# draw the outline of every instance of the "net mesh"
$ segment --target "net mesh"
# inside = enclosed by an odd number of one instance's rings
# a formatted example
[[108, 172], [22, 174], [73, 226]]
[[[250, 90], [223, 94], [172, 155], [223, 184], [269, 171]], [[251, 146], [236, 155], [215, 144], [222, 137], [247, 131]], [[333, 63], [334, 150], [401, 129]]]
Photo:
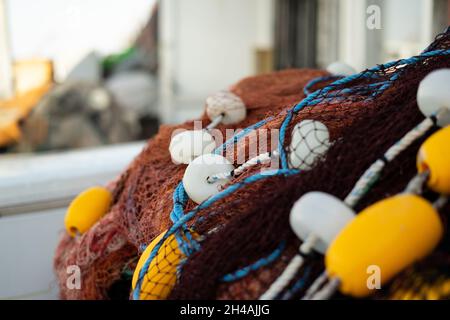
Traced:
[[[401, 63], [377, 71], [375, 81], [391, 81], [390, 86], [372, 99], [367, 99], [365, 94], [347, 97], [343, 103], [338, 99], [324, 97], [317, 106], [303, 108], [294, 118], [321, 120], [330, 127], [333, 144], [323, 161], [319, 161], [312, 170], [288, 177], [272, 177], [241, 190], [238, 195], [232, 195], [207, 210], [214, 212], [234, 212], [240, 205], [248, 207], [246, 211], [240, 210], [227, 221], [204, 222], [197, 227], [200, 233], [205, 232], [214, 226], [222, 226], [219, 231], [207, 237], [200, 250], [190, 256], [171, 295], [175, 299], [201, 299], [209, 298], [228, 299], [257, 298], [264, 293], [294, 255], [299, 244], [298, 240], [293, 234], [288, 223], [289, 211], [295, 201], [306, 192], [316, 190], [327, 192], [343, 199], [349, 192], [362, 173], [394, 143], [423, 119], [417, 107], [416, 98], [417, 87], [421, 79], [432, 70], [450, 66], [450, 59], [446, 56], [425, 59], [420, 62], [408, 65]], [[415, 157], [422, 141], [437, 128], [433, 128], [386, 167], [375, 185], [356, 207], [357, 211], [379, 200], [402, 191], [416, 172]], [[288, 247], [277, 262], [250, 273], [245, 278], [229, 283], [221, 282], [223, 275], [242, 269], [271, 252], [281, 240], [287, 241]], [[288, 288], [296, 288], [290, 297], [300, 298], [318, 271], [312, 269], [306, 277], [305, 268], [321, 263], [324, 257], [316, 256], [308, 260]], [[449, 44], [449, 34], [447, 33], [435, 40], [434, 48], [447, 49]], [[448, 254], [448, 246], [442, 245], [436, 251]], [[449, 209], [448, 205], [441, 210], [444, 222]], [[362, 80], [367, 85], [372, 84], [365, 78], [355, 80], [354, 87]], [[339, 113], [346, 107], [348, 112]], [[345, 126], [339, 126], [339, 122], [344, 122]], [[449, 243], [445, 238], [443, 243]]]
[[[158, 135], [149, 141], [146, 147], [120, 178], [111, 185], [115, 200], [110, 212], [82, 237], [74, 240], [64, 236], [58, 248], [55, 264], [61, 286], [62, 298], [109, 298], [108, 291], [114, 283], [121, 279], [125, 268], [133, 269], [143, 248], [164, 231], [168, 230], [155, 244], [141, 271], [133, 294], [133, 298], [210, 299], [256, 299], [268, 289], [298, 250], [300, 242], [290, 229], [288, 216], [293, 203], [305, 193], [314, 190], [330, 193], [343, 200], [362, 173], [394, 143], [423, 119], [417, 107], [416, 94], [419, 83], [430, 71], [450, 66], [449, 52], [450, 32], [445, 32], [420, 56], [375, 67], [359, 74], [333, 82], [305, 97], [301, 91], [309, 80], [326, 75], [322, 72], [309, 70], [293, 70], [245, 79], [229, 89], [244, 101], [248, 109], [248, 117], [235, 127], [245, 127], [261, 121], [254, 132], [258, 134], [256, 140], [246, 131], [217, 150], [236, 164], [241, 154], [247, 160], [253, 156], [252, 150], [261, 153], [258, 143], [263, 136], [272, 149], [280, 151], [281, 168], [273, 170], [268, 163], [254, 166], [235, 178], [216, 195], [198, 205], [189, 200], [180, 181], [186, 166], [172, 164], [167, 150], [171, 132], [176, 128], [192, 128], [192, 121], [178, 126], [162, 126]], [[370, 191], [356, 206], [356, 212], [380, 199], [399, 193], [416, 172], [415, 157], [421, 142], [437, 128], [432, 128], [426, 135], [415, 142], [388, 165]], [[328, 129], [331, 146], [326, 155], [306, 163], [312, 169], [300, 172], [290, 168], [289, 148], [298, 149], [298, 144], [290, 148], [293, 128], [303, 120], [315, 120], [324, 123]], [[313, 253], [282, 294], [282, 298], [299, 298], [323, 269], [323, 256]], [[67, 265], [82, 262], [83, 288], [78, 292], [70, 292], [65, 286]], [[449, 247], [447, 236], [435, 253], [447, 256]], [[384, 290], [378, 298], [389, 298], [395, 296], [388, 290]], [[441, 210], [444, 220], [450, 209], [448, 205]], [[403, 283], [401, 274], [395, 281]], [[205, 114], [201, 120], [207, 124]]]
[[384, 299], [407, 300], [446, 300], [450, 299], [450, 259], [449, 255], [442, 252], [436, 252], [422, 261], [408, 268], [395, 278], [386, 290], [384, 295], [381, 295], [377, 298]]
[[[182, 176], [186, 166], [173, 164], [168, 149], [172, 132], [177, 129], [193, 129], [193, 120], [177, 126], [162, 125], [157, 135], [150, 140], [139, 156], [135, 159], [118, 179], [109, 185], [113, 193], [113, 204], [109, 212], [92, 228], [80, 238], [73, 239], [63, 232], [55, 254], [54, 267], [59, 281], [61, 297], [71, 299], [104, 299], [111, 298], [108, 291], [112, 284], [121, 280], [121, 273], [126, 265], [130, 271], [134, 270], [137, 258], [143, 247], [172, 224], [169, 217], [172, 205], [172, 194]], [[274, 115], [290, 107], [303, 98], [302, 89], [310, 79], [325, 75], [324, 71], [305, 69], [292, 69], [243, 79], [228, 89], [240, 97], [246, 105], [248, 115], [244, 121], [233, 126], [219, 125], [217, 129], [224, 132], [226, 128], [243, 128]], [[69, 290], [65, 284], [69, 275], [66, 268], [72, 265], [80, 266], [82, 273], [82, 290]], [[204, 125], [210, 122], [204, 113], [200, 119]], [[112, 248], [110, 243], [117, 243]]]

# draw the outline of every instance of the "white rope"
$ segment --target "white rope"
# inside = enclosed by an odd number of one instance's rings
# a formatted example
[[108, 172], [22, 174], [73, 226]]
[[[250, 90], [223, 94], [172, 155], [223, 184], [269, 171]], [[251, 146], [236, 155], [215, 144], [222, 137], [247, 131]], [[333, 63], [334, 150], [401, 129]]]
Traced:
[[439, 210], [441, 209], [446, 205], [448, 201], [448, 197], [446, 196], [442, 195], [433, 203], [433, 207], [437, 210]]
[[426, 118], [420, 123], [406, 134], [386, 151], [382, 158], [377, 160], [367, 169], [356, 183], [344, 201], [349, 207], [354, 207], [376, 181], [387, 162], [389, 162], [396, 158], [400, 153], [406, 149], [415, 141], [426, 133], [434, 124], [432, 118]]
[[425, 171], [421, 173], [414, 176], [409, 182], [405, 189], [404, 189], [403, 193], [414, 194], [421, 194], [422, 192], [424, 183], [428, 180], [429, 175], [429, 171]]
[[271, 161], [274, 158], [279, 156], [277, 149], [272, 152], [267, 152], [250, 159], [245, 163], [229, 172], [215, 174], [208, 177], [208, 183], [214, 183], [219, 180], [228, 179], [232, 177], [237, 176], [241, 174], [249, 168], [259, 164]]
[[385, 166], [385, 162], [379, 159], [373, 163], [364, 173], [359, 179], [356, 183], [353, 188], [344, 200], [344, 202], [351, 208], [355, 206], [368, 190], [373, 183], [378, 178], [379, 174], [384, 167]]
[[327, 279], [327, 274], [325, 270], [313, 283], [306, 292], [302, 300], [309, 300], [311, 296], [313, 296], [315, 293]]
[[291, 260], [280, 276], [273, 282], [269, 288], [258, 300], [272, 300], [276, 298], [281, 292], [292, 280], [300, 267], [303, 263], [304, 259], [300, 254], [296, 254]]
[[211, 123], [206, 127], [207, 132], [208, 131], [214, 128], [223, 120], [224, 116], [224, 114], [220, 114], [220, 115], [213, 119]]
[[390, 148], [389, 148], [385, 154], [386, 161], [391, 161], [399, 154], [411, 145], [415, 141], [419, 138], [423, 136], [434, 124], [431, 118], [427, 117], [420, 123], [416, 127], [411, 130], [395, 144]]
[[[428, 117], [407, 133], [397, 142], [393, 145], [384, 153], [383, 157], [375, 161], [363, 174], [356, 183], [353, 188], [343, 201], [350, 207], [355, 207], [358, 202], [368, 191], [378, 178], [386, 164], [394, 159], [414, 142], [421, 137], [443, 116], [447, 113], [447, 109], [443, 108], [437, 112], [435, 119]], [[338, 288], [341, 281], [337, 278], [332, 279], [322, 290], [318, 291], [319, 287], [327, 280], [325, 271], [309, 288], [304, 296], [303, 300], [316, 299], [328, 299]], [[418, 175], [412, 179], [406, 188], [404, 192], [421, 192], [421, 188], [428, 177], [428, 173]], [[440, 208], [447, 202], [447, 198], [441, 197], [432, 205], [436, 208]]]
[[[379, 177], [380, 174], [386, 164], [394, 159], [414, 142], [421, 137], [435, 124], [431, 117], [427, 117], [420, 123], [406, 134], [397, 142], [393, 145], [384, 153], [383, 157], [375, 161], [363, 174], [356, 183], [353, 188], [344, 200], [345, 203], [350, 207], [355, 207], [359, 200], [364, 196]], [[336, 278], [332, 279], [322, 290], [318, 291], [318, 289], [324, 281], [324, 272], [313, 284], [308, 290], [304, 297], [305, 300], [328, 299], [338, 288], [341, 282]], [[406, 189], [405, 192], [415, 192], [420, 191], [424, 181], [426, 181], [427, 175], [423, 174], [417, 176], [411, 180]], [[443, 114], [442, 109], [435, 118], [437, 119]]]
[[281, 292], [291, 281], [303, 263], [304, 259], [301, 254], [308, 255], [312, 251], [313, 247], [317, 240], [317, 238], [314, 234], [310, 234], [305, 240], [302, 244], [299, 249], [300, 254], [295, 255], [291, 260], [288, 265], [278, 278], [274, 281], [267, 291], [258, 299], [261, 300], [272, 300], [276, 298]]
[[326, 286], [325, 286], [310, 297], [309, 300], [328, 300], [338, 289], [340, 285], [340, 280], [337, 278], [332, 278]]

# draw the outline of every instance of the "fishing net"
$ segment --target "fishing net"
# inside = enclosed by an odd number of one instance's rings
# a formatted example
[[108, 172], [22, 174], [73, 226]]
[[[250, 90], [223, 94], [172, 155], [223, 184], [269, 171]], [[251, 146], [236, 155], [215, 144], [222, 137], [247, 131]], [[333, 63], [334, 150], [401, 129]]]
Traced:
[[[114, 203], [109, 213], [79, 239], [63, 238], [56, 254], [55, 263], [63, 298], [111, 298], [111, 289], [136, 267], [137, 258], [149, 243], [151, 248], [132, 291], [132, 298], [159, 299], [255, 299], [264, 293], [298, 251], [300, 241], [291, 231], [288, 218], [291, 207], [300, 196], [312, 190], [323, 191], [344, 199], [363, 172], [391, 146], [423, 119], [416, 102], [416, 93], [420, 81], [433, 70], [450, 66], [450, 31], [436, 37], [436, 41], [419, 56], [374, 67], [359, 74], [334, 81], [319, 82], [308, 88], [315, 91], [305, 97], [303, 89], [309, 80], [327, 75], [323, 72], [308, 70], [294, 70], [245, 79], [230, 89], [245, 102], [248, 109], [248, 117], [234, 128], [251, 127], [240, 132], [214, 151], [239, 164], [265, 151], [278, 151], [280, 168], [272, 168], [273, 163], [255, 165], [232, 179], [220, 192], [198, 205], [189, 200], [181, 181], [186, 166], [173, 164], [168, 153], [171, 132], [177, 128], [192, 128], [192, 121], [178, 126], [162, 126], [158, 135], [150, 141], [142, 152], [119, 179], [110, 186], [114, 194]], [[376, 183], [354, 209], [358, 211], [379, 200], [402, 191], [406, 184], [416, 174], [415, 157], [421, 142], [434, 131], [434, 127], [387, 165]], [[315, 120], [327, 125], [331, 146], [326, 155], [313, 164], [305, 157], [299, 161], [313, 168], [304, 171], [291, 168], [288, 151], [300, 147], [290, 145], [292, 129], [303, 120]], [[312, 254], [280, 298], [299, 298], [323, 269], [323, 255]], [[83, 288], [74, 294], [65, 287], [66, 266], [82, 262]], [[445, 238], [435, 254], [448, 255], [448, 238]], [[377, 298], [395, 297], [388, 289]], [[441, 210], [444, 220], [450, 209], [448, 205]], [[317, 134], [320, 128], [314, 127], [306, 135]], [[402, 274], [392, 282], [400, 281], [398, 288], [404, 283]], [[201, 119], [204, 124], [208, 123], [205, 114]], [[265, 141], [265, 148], [258, 143]], [[128, 294], [126, 285], [122, 290]]]
[[[313, 96], [302, 101], [298, 112], [293, 111], [291, 123], [295, 123], [302, 119], [317, 119], [329, 125], [333, 144], [325, 158], [311, 170], [291, 175], [282, 174], [252, 183], [208, 207], [209, 218], [194, 224], [197, 232], [208, 235], [199, 249], [194, 251], [184, 263], [177, 282], [169, 298], [178, 299], [255, 299], [261, 296], [278, 276], [297, 251], [300, 242], [291, 231], [288, 216], [293, 203], [305, 193], [314, 190], [326, 192], [343, 199], [366, 169], [390, 147], [423, 119], [416, 102], [416, 93], [420, 81], [433, 70], [450, 66], [448, 52], [450, 41], [450, 33], [439, 36], [422, 56], [377, 67], [345, 81], [337, 82]], [[419, 145], [437, 128], [432, 128], [425, 136], [415, 142], [385, 168], [374, 186], [355, 208], [358, 211], [379, 200], [400, 193], [416, 172], [415, 160]], [[323, 258], [317, 254], [309, 259], [299, 271], [297, 276], [280, 298], [300, 298], [322, 269]], [[436, 252], [448, 256], [448, 234]], [[440, 287], [448, 286], [448, 273], [440, 273]], [[401, 275], [393, 282], [399, 287], [406, 282], [409, 276]], [[445, 224], [450, 208], [447, 204], [440, 212]], [[195, 210], [195, 216], [207, 216], [201, 208]], [[387, 292], [383, 298], [396, 298], [394, 294]], [[414, 288], [415, 292], [427, 289], [423, 280], [422, 289]], [[289, 135], [286, 135], [285, 148], [289, 143]], [[241, 176], [233, 185], [246, 179]], [[223, 219], [223, 213], [232, 218]], [[444, 293], [434, 297], [445, 298]], [[222, 217], [217, 218], [214, 213]]]
[[[177, 126], [162, 125], [157, 135], [148, 141], [147, 145], [140, 154], [118, 179], [108, 186], [113, 193], [113, 203], [111, 209], [97, 224], [81, 237], [73, 239], [64, 233], [56, 251], [54, 265], [59, 281], [61, 298], [70, 299], [100, 299], [111, 298], [110, 288], [117, 282], [127, 282], [129, 291], [130, 277], [142, 248], [160, 233], [172, 225], [169, 216], [172, 205], [172, 193], [180, 180], [186, 167], [185, 165], [175, 165], [171, 160], [168, 148], [172, 132], [177, 129], [193, 129], [193, 120]], [[325, 71], [305, 69], [292, 69], [244, 79], [229, 88], [229, 90], [241, 98], [247, 107], [247, 116], [244, 121], [233, 126], [219, 125], [217, 129], [224, 132], [226, 128], [245, 128], [266, 118], [280, 113], [305, 97], [302, 90], [311, 79], [325, 75]], [[67, 266], [76, 265], [80, 267], [82, 278], [82, 290], [69, 290], [65, 284], [70, 275], [67, 271]], [[204, 113], [199, 120], [205, 125], [210, 121]], [[127, 285], [123, 289], [128, 297]], [[113, 297], [118, 297], [114, 292]]]
[[436, 252], [425, 259], [408, 268], [395, 278], [386, 290], [377, 298], [384, 299], [407, 300], [446, 300], [450, 299], [450, 257], [447, 252]]

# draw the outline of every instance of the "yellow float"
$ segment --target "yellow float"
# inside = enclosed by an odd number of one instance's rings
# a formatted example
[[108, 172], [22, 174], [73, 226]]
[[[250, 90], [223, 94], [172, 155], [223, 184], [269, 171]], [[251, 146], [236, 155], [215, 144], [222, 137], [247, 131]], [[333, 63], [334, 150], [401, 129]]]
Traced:
[[433, 134], [424, 142], [419, 150], [417, 158], [417, 164], [418, 172], [421, 173], [425, 171], [429, 171], [429, 175], [427, 183], [430, 188], [435, 192], [450, 195], [450, 125]]
[[92, 187], [79, 194], [70, 204], [65, 217], [65, 226], [68, 233], [73, 237], [78, 233], [83, 234], [93, 226], [102, 216], [108, 212], [112, 199], [111, 191], [103, 187]]
[[365, 209], [343, 229], [331, 244], [327, 252], [325, 261], [327, 273], [330, 278], [338, 278], [340, 282], [340, 292], [356, 297], [365, 297], [374, 291], [369, 287], [367, 282], [375, 265], [379, 270], [380, 282], [382, 286], [399, 272], [412, 263], [428, 255], [435, 247], [441, 239], [443, 232], [443, 227], [438, 214], [431, 204], [421, 197], [410, 194], [402, 194], [379, 202]]
[[[162, 300], [167, 298], [175, 285], [177, 277], [177, 268], [185, 257], [185, 256], [180, 249], [177, 241], [174, 235], [170, 235], [161, 246], [157, 254], [151, 262], [149, 266], [146, 274], [142, 280], [139, 296], [139, 300]], [[166, 232], [163, 232], [150, 243], [142, 254], [135, 269], [132, 280], [132, 289], [135, 289], [139, 277], [139, 273], [155, 247], [161, 240], [164, 236]], [[195, 238], [198, 236], [194, 233], [191, 233]]]

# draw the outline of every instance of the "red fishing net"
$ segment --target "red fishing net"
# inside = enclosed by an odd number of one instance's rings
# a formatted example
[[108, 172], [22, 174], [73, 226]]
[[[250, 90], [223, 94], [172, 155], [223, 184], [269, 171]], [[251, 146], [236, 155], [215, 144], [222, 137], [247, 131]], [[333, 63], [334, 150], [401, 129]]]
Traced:
[[[273, 177], [249, 186], [207, 210], [215, 212], [234, 212], [237, 203], [246, 204], [247, 211], [242, 210], [221, 227], [220, 231], [212, 234], [202, 242], [200, 250], [191, 255], [184, 265], [171, 297], [175, 299], [257, 299], [265, 292], [298, 250], [300, 242], [291, 230], [288, 217], [293, 203], [308, 191], [323, 191], [344, 199], [363, 172], [391, 146], [423, 119], [416, 102], [417, 89], [420, 81], [433, 70], [450, 66], [450, 57], [443, 56], [424, 59], [419, 63], [403, 66], [397, 70], [383, 69], [378, 76], [383, 79], [391, 79], [393, 73], [399, 73], [398, 79], [393, 80], [389, 88], [375, 98], [361, 101], [360, 97], [353, 95], [337, 106], [334, 100], [328, 103], [322, 102], [311, 109], [304, 109], [296, 116], [305, 119], [319, 119], [328, 124], [335, 121], [341, 132], [338, 139], [334, 135], [334, 143], [324, 158], [310, 171], [287, 177]], [[416, 172], [416, 154], [421, 143], [435, 128], [411, 146], [387, 166], [374, 186], [356, 207], [358, 211], [379, 200], [400, 193]], [[282, 241], [288, 242], [287, 247], [277, 261], [250, 273], [243, 278], [232, 282], [225, 282], [223, 276], [250, 265], [262, 257], [267, 257]], [[303, 277], [303, 284], [290, 298], [300, 298], [321, 269], [323, 257], [316, 254], [298, 271], [298, 276], [289, 286], [294, 286], [296, 281]], [[437, 39], [432, 47], [447, 50], [450, 44], [450, 34], [446, 33]], [[448, 234], [437, 251], [449, 257]], [[448, 286], [450, 275], [448, 271], [440, 273], [440, 287]], [[196, 228], [201, 233], [222, 222], [205, 223]], [[450, 205], [440, 210], [445, 222], [450, 210]], [[401, 275], [394, 283], [401, 282], [405, 277]], [[438, 296], [444, 299], [448, 294]]]
[[[127, 265], [132, 271], [140, 250], [140, 246], [147, 244], [160, 233], [170, 226], [169, 214], [172, 206], [172, 193], [182, 176], [186, 166], [173, 164], [168, 149], [172, 132], [178, 128], [193, 129], [193, 120], [177, 126], [162, 125], [157, 135], [148, 141], [147, 146], [115, 183], [111, 185], [114, 196], [113, 205], [109, 213], [81, 238], [73, 239], [64, 234], [56, 252], [54, 265], [59, 278], [61, 297], [69, 299], [97, 299], [108, 298], [108, 290], [114, 282], [120, 280], [122, 272]], [[229, 89], [242, 99], [248, 111], [244, 121], [233, 126], [218, 125], [218, 129], [224, 132], [226, 128], [244, 128], [270, 116], [276, 115], [304, 98], [303, 89], [307, 82], [316, 77], [326, 75], [325, 71], [305, 69], [298, 70], [292, 69], [243, 79]], [[66, 285], [66, 280], [69, 275], [66, 270], [69, 265], [79, 265], [82, 271], [83, 290], [69, 290]], [[204, 113], [200, 119], [204, 125], [210, 121]]]
[[[242, 99], [248, 109], [247, 119], [231, 128], [244, 128], [261, 120], [266, 120], [255, 132], [260, 134], [256, 140], [249, 135], [227, 146], [224, 155], [234, 163], [238, 162], [238, 155], [244, 154], [246, 161], [252, 156], [250, 150], [261, 151], [257, 144], [261, 136], [269, 137], [268, 145], [274, 138], [271, 134], [283, 127], [286, 132], [282, 150], [287, 150], [290, 143], [292, 127], [303, 120], [318, 120], [327, 126], [332, 144], [325, 156], [315, 163], [313, 169], [292, 174], [285, 170], [285, 174], [260, 176], [262, 165], [254, 166], [231, 180], [217, 199], [198, 206], [188, 199], [179, 185], [186, 166], [172, 164], [168, 150], [171, 134], [176, 128], [193, 128], [192, 121], [179, 126], [162, 126], [157, 136], [150, 140], [143, 151], [112, 186], [114, 202], [109, 213], [82, 237], [73, 239], [64, 234], [56, 253], [55, 266], [59, 279], [62, 298], [85, 298], [92, 299], [128, 297], [130, 282], [129, 273], [133, 271], [142, 248], [167, 229], [174, 232], [157, 242], [160, 248], [154, 250], [154, 259], [149, 261], [149, 272], [139, 279], [138, 297], [143, 298], [201, 299], [257, 299], [279, 275], [298, 250], [300, 241], [291, 231], [288, 216], [293, 203], [308, 191], [323, 191], [344, 199], [363, 172], [391, 146], [423, 119], [416, 102], [418, 84], [431, 70], [450, 67], [450, 55], [441, 53], [450, 48], [450, 32], [439, 36], [427, 50], [430, 54], [368, 70], [348, 80], [332, 84], [310, 96], [301, 108], [291, 109], [305, 97], [302, 90], [308, 81], [327, 73], [313, 70], [291, 70], [244, 79], [229, 89]], [[358, 211], [377, 201], [402, 191], [408, 182], [416, 174], [415, 157], [420, 143], [437, 128], [432, 128], [425, 136], [419, 139], [386, 166], [377, 182], [355, 208]], [[289, 286], [292, 290], [284, 292], [286, 298], [299, 298], [323, 269], [323, 256], [312, 254]], [[69, 290], [65, 285], [67, 277], [66, 267], [73, 264], [79, 265], [82, 270], [82, 290]], [[401, 274], [378, 298], [395, 297], [396, 287], [406, 286], [407, 274]], [[418, 270], [414, 270], [425, 284], [431, 277], [420, 275], [428, 270], [436, 270], [441, 264], [424, 261]], [[437, 260], [448, 264], [449, 243], [446, 237], [435, 253], [444, 257]], [[443, 288], [450, 275], [440, 272], [441, 278], [432, 280], [434, 288]], [[448, 204], [441, 212], [444, 221], [450, 210]], [[201, 119], [204, 125], [210, 122], [204, 114]], [[225, 125], [218, 128], [224, 133]], [[411, 287], [411, 292], [421, 291]]]

